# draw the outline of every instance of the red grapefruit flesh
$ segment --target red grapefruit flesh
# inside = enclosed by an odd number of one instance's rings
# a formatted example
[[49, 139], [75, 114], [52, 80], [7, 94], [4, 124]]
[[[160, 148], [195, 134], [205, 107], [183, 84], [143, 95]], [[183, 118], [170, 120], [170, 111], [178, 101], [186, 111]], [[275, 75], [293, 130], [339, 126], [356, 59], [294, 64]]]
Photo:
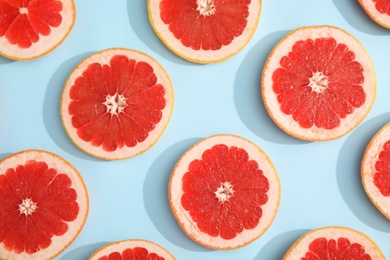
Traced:
[[388, 0], [358, 0], [358, 1], [370, 18], [380, 25], [388, 29], [390, 29], [390, 1]]
[[63, 159], [56, 155], [48, 152], [35, 150], [25, 150], [12, 155], [0, 161], [0, 259], [51, 259], [63, 251], [79, 234], [86, 220], [88, 212], [88, 197], [86, 188], [82, 179], [76, 169]]
[[222, 1], [218, 0], [184, 0], [180, 1], [172, 0], [148, 0], [148, 9], [150, 21], [156, 33], [166, 46], [179, 56], [190, 61], [198, 63], [213, 63], [222, 61], [234, 55], [244, 48], [249, 41], [256, 30], [260, 16], [261, 8], [261, 0], [247, 0], [243, 1], [229, 0]]
[[261, 85], [264, 104], [270, 116], [276, 124], [288, 134], [301, 139], [313, 141], [323, 141], [336, 139], [344, 135], [356, 127], [369, 112], [374, 102], [376, 91], [375, 72], [370, 58], [360, 43], [348, 33], [341, 29], [330, 26], [301, 27], [287, 34], [273, 49], [266, 62], [263, 72]]
[[167, 126], [173, 107], [173, 89], [169, 78], [165, 71], [155, 60], [143, 53], [127, 49], [108, 49], [94, 54], [82, 61], [74, 70], [69, 77], [64, 88], [61, 101], [61, 115], [63, 124], [67, 133], [76, 146], [87, 153], [96, 157], [110, 160], [128, 158], [143, 152], [151, 147], [159, 138]]
[[215, 135], [202, 140], [189, 149], [179, 160], [172, 173], [169, 183], [169, 200], [172, 211], [179, 224], [186, 234], [196, 242], [204, 246], [215, 249], [234, 249], [248, 244], [262, 235], [272, 223], [278, 209], [280, 196], [280, 184], [276, 170], [265, 153], [253, 143], [241, 137], [233, 135]]
[[365, 190], [368, 196], [381, 213], [383, 213], [390, 220], [390, 123], [388, 123], [375, 135], [367, 146], [367, 147], [362, 160], [361, 172], [362, 182]]
[[155, 243], [147, 240], [133, 239], [131, 240], [125, 240], [111, 243], [99, 249], [90, 256], [89, 260], [173, 260], [175, 259], [166, 249]]
[[358, 231], [344, 227], [335, 227], [326, 227], [313, 230], [304, 235], [293, 244], [284, 257], [283, 260], [319, 260], [344, 259], [377, 260], [386, 260], [383, 254], [376, 244], [366, 235]]
[[40, 0], [30, 1], [8, 0], [0, 0], [0, 54], [8, 58], [16, 60], [27, 60], [41, 57], [54, 49], [63, 42], [71, 30], [75, 21], [75, 6], [73, 0]]

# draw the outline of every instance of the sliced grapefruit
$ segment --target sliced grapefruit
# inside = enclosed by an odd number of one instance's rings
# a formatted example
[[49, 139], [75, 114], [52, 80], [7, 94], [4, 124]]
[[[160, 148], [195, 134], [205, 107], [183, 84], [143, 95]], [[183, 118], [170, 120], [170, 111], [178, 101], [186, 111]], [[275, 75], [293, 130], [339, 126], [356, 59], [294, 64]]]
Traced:
[[187, 60], [198, 63], [214, 63], [223, 61], [234, 55], [244, 48], [250, 40], [255, 32], [259, 21], [261, 9], [261, 0], [248, 0], [244, 1], [228, 0], [223, 1], [217, 0], [148, 0], [148, 7], [149, 19], [153, 28], [158, 36], [168, 48], [181, 57]]
[[143, 152], [151, 147], [159, 138], [167, 126], [173, 107], [173, 90], [170, 79], [164, 69], [156, 61], [146, 54], [137, 51], [121, 48], [103, 50], [86, 58], [72, 71], [65, 84], [60, 105], [62, 122], [67, 133], [75, 145], [85, 152], [93, 156], [109, 160], [128, 158]]
[[377, 245], [366, 235], [358, 231], [345, 227], [332, 226], [328, 227], [325, 227], [313, 230], [304, 235], [293, 244], [284, 257], [283, 260], [294, 260], [298, 259], [302, 260], [349, 259], [374, 260], [385, 260], [385, 257]]
[[133, 239], [131, 240], [125, 240], [111, 243], [102, 247], [95, 252], [90, 256], [89, 260], [128, 260], [173, 260], [175, 259], [166, 249], [155, 243], [147, 240]]
[[390, 29], [390, 1], [388, 0], [358, 0], [358, 1], [370, 18], [380, 25], [388, 29]]
[[297, 138], [313, 141], [323, 141], [337, 139], [352, 130], [363, 120], [370, 110], [375, 100], [376, 90], [375, 71], [370, 58], [361, 44], [349, 33], [337, 27], [324, 25], [320, 26], [304, 27], [294, 30], [288, 34], [274, 47], [267, 60], [263, 70], [261, 85], [263, 98], [266, 109], [273, 120], [279, 127], [287, 133]]
[[37, 0], [31, 1], [9, 0], [0, 0], [0, 55], [16, 60], [28, 60], [40, 57], [55, 49], [58, 45], [62, 43], [68, 35], [74, 25], [76, 12], [73, 0]]
[[26, 150], [14, 154], [0, 161], [0, 259], [52, 259], [60, 253], [73, 242], [80, 232], [86, 221], [89, 206], [87, 190], [81, 176], [73, 166], [57, 155], [45, 151], [33, 150]]
[[224, 134], [212, 136], [204, 139], [192, 146], [179, 160], [175, 166], [170, 178], [168, 190], [170, 206], [175, 217], [184, 232], [194, 241], [206, 247], [214, 249], [233, 249], [244, 246], [260, 237], [269, 227], [275, 218], [279, 204], [280, 196], [280, 185], [277, 173], [272, 163], [268, 157], [257, 145], [239, 136]]
[[362, 182], [366, 193], [370, 199], [379, 210], [382, 213], [390, 220], [390, 123], [387, 123], [372, 139], [366, 149], [362, 160], [361, 171]]

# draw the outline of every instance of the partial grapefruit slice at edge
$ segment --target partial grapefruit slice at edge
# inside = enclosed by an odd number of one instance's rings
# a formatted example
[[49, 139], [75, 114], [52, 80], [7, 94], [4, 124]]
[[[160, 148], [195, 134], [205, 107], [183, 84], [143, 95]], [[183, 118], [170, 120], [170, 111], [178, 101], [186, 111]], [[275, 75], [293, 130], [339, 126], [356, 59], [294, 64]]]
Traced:
[[[384, 27], [385, 28], [390, 29], [390, 8], [387, 2], [387, 6], [384, 6], [384, 7], [388, 8], [381, 11], [376, 6], [380, 1], [368, 0], [358, 0], [358, 1], [364, 10], [370, 18], [378, 24]], [[386, 4], [384, 0], [383, 2]]]
[[[8, 176], [7, 181], [13, 184], [13, 180], [20, 179], [19, 181], [26, 184], [26, 188], [25, 192], [34, 194], [31, 198], [27, 198], [18, 206], [21, 213], [26, 219], [33, 218], [35, 214], [39, 214], [39, 226], [46, 222], [43, 216], [48, 215], [42, 213], [42, 209], [51, 209], [64, 217], [66, 216], [70, 220], [62, 220], [67, 226], [66, 232], [61, 235], [53, 235], [52, 231], [57, 229], [50, 229], [42, 230], [42, 225], [40, 229], [43, 234], [49, 235], [48, 232], [52, 235], [49, 246], [45, 241], [46, 248], [40, 248], [37, 252], [30, 254], [23, 249], [24, 246], [20, 244], [23, 239], [14, 240], [13, 251], [4, 246], [4, 239], [8, 238], [3, 236], [0, 246], [0, 259], [52, 259], [62, 252], [74, 241], [81, 231], [87, 219], [89, 207], [89, 200], [86, 186], [81, 176], [75, 168], [68, 162], [59, 156], [50, 152], [39, 150], [24, 150], [11, 155], [0, 161], [0, 175], [2, 192], [13, 191], [7, 195], [16, 194], [23, 193], [21, 189], [17, 189], [14, 182], [13, 187], [10, 191], [8, 184], [7, 187], [2, 177]], [[53, 172], [57, 173], [46, 190], [41, 187], [37, 190], [33, 190], [32, 183], [36, 183], [31, 176], [41, 176], [39, 183], [43, 183], [43, 179], [47, 179]], [[67, 199], [61, 196], [54, 201], [43, 199], [48, 194], [50, 194], [62, 186], [67, 189], [63, 191], [68, 195]], [[46, 164], [49, 170], [42, 172], [42, 165], [35, 167], [34, 173], [19, 167], [25, 167], [33, 161], [42, 164]], [[66, 200], [72, 203], [74, 192], [76, 192], [76, 197], [75, 201], [78, 205], [73, 205], [64, 209], [52, 205], [52, 203], [62, 202], [66, 204]], [[66, 211], [78, 207], [77, 216], [67, 215]], [[26, 237], [38, 239], [35, 233], [26, 233]], [[22, 249], [22, 252], [15, 253], [16, 248]], [[39, 196], [41, 198], [39, 202], [33, 200]], [[65, 180], [65, 184], [61, 184], [61, 180]], [[21, 174], [25, 174], [21, 180], [20, 178]], [[9, 197], [8, 202], [14, 200]], [[2, 194], [3, 200], [6, 194]], [[50, 223], [50, 219], [48, 219], [46, 223]], [[34, 225], [30, 223], [27, 227]], [[14, 173], [9, 169], [14, 169]], [[0, 204], [5, 202], [0, 200]], [[26, 246], [31, 246], [27, 242]], [[11, 175], [5, 175], [6, 173]]]
[[[308, 259], [306, 254], [310, 254], [319, 259], [324, 255], [317, 255], [323, 253], [327, 257], [331, 255], [337, 259], [337, 257], [343, 257], [346, 252], [350, 252], [354, 254], [355, 257], [361, 256], [365, 253], [372, 258], [363, 258], [366, 259], [385, 260], [385, 257], [379, 248], [371, 238], [359, 231], [350, 228], [337, 226], [329, 226], [312, 230], [302, 236], [292, 245], [283, 258], [283, 260]], [[322, 239], [320, 246], [312, 242], [317, 239]], [[339, 248], [343, 251], [338, 256], [337, 252]], [[341, 237], [343, 241], [338, 241]]]
[[[380, 129], [373, 137], [367, 146], [364, 154], [362, 159], [361, 168], [361, 173], [362, 183], [365, 191], [369, 198], [375, 206], [386, 218], [390, 219], [390, 195], [385, 196], [378, 187], [376, 183], [375, 178], [376, 174], [383, 174], [382, 180], [386, 178], [385, 175], [389, 176], [387, 179], [390, 179], [390, 172], [387, 170], [389, 163], [387, 157], [390, 151], [388, 146], [390, 139], [390, 123], [388, 123]], [[388, 181], [382, 181], [383, 189], [389, 190], [390, 186]], [[379, 170], [376, 168], [377, 163], [381, 163], [382, 165]], [[386, 145], [386, 149], [384, 148]]]
[[[109, 257], [115, 257], [113, 256], [123, 257], [119, 259], [139, 259], [132, 255], [135, 253], [142, 254], [143, 259], [161, 259], [159, 257], [166, 260], [175, 260], [174, 256], [163, 247], [153, 242], [147, 240], [139, 239], [129, 239], [110, 243], [100, 248], [93, 253], [89, 258], [89, 260], [109, 259]], [[126, 258], [126, 256], [132, 256], [136, 258]], [[139, 255], [136, 256], [140, 257]]]

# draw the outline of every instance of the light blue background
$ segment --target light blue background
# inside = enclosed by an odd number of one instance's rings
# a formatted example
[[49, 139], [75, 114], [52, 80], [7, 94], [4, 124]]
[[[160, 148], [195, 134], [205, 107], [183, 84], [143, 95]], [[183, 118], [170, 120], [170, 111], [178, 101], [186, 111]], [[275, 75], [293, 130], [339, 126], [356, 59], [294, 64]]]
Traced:
[[[372, 238], [389, 258], [390, 221], [381, 215], [364, 193], [360, 179], [360, 163], [365, 147], [371, 138], [390, 118], [389, 98], [390, 94], [390, 32], [371, 21], [355, 0], [264, 0], [258, 29], [246, 48], [230, 59], [218, 64], [199, 65], [188, 62], [176, 56], [165, 47], [153, 31], [148, 20], [146, 0], [118, 0], [112, 1], [76, 0], [77, 18], [74, 28], [63, 44], [46, 56], [28, 62], [15, 62], [0, 57], [0, 158], [21, 150], [34, 148], [47, 150], [58, 154], [75, 166], [83, 176], [90, 195], [90, 210], [86, 225], [76, 240], [56, 259], [67, 260], [87, 259], [95, 250], [109, 242], [133, 238], [152, 240], [166, 248], [178, 259], [194, 260], [223, 259], [249, 259], [266, 260], [281, 259], [293, 242], [310, 229], [331, 225], [347, 226], [363, 232]], [[359, 39], [371, 57], [377, 73], [377, 97], [371, 112], [355, 130], [342, 138], [328, 142], [304, 142], [289, 136], [280, 130], [267, 115], [260, 95], [260, 79], [263, 66], [271, 49], [287, 32], [300, 26], [328, 24], [345, 29]], [[170, 210], [167, 198], [167, 184], [172, 169], [181, 154], [200, 139], [218, 133], [230, 133], [242, 136], [258, 144], [270, 157], [278, 171], [282, 188], [282, 196], [278, 213], [272, 225], [262, 237], [244, 248], [228, 251], [216, 251], [204, 248], [188, 238], [178, 226]], [[95, 52], [110, 47], [126, 47], [144, 52], [155, 58], [167, 71], [174, 85], [175, 103], [170, 123], [159, 141], [148, 151], [134, 158], [118, 161], [102, 161], [85, 154], [75, 147], [64, 132], [59, 115], [59, 103], [63, 85], [69, 73], [82, 59]]]

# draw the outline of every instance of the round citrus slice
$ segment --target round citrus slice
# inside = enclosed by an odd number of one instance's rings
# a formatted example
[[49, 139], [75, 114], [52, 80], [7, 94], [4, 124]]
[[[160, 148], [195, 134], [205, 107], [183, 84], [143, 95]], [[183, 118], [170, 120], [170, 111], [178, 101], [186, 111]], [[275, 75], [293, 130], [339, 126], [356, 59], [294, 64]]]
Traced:
[[86, 221], [89, 206], [87, 190], [80, 175], [74, 167], [57, 155], [45, 151], [33, 150], [27, 150], [13, 154], [0, 161], [0, 259], [52, 259], [68, 247], [80, 233]]
[[138, 259], [143, 260], [175, 260], [172, 254], [169, 253], [166, 249], [155, 243], [147, 240], [133, 239], [129, 240], [125, 240], [111, 243], [102, 247], [95, 252], [90, 256], [89, 260], [109, 260], [114, 259], [119, 260], [123, 259], [124, 260]]
[[278, 126], [287, 133], [297, 138], [313, 141], [323, 141], [337, 139], [352, 130], [363, 120], [370, 110], [375, 100], [376, 90], [375, 71], [370, 58], [361, 44], [352, 35], [339, 28], [325, 25], [323, 26], [301, 27], [289, 33], [274, 47], [267, 60], [263, 70], [261, 86], [264, 103], [269, 115]]
[[169, 78], [166, 72], [156, 61], [146, 54], [132, 50], [120, 48], [103, 50], [86, 58], [72, 71], [65, 84], [60, 105], [62, 122], [67, 133], [75, 145], [85, 152], [93, 156], [109, 160], [128, 158], [143, 152], [151, 147], [159, 138], [167, 126], [173, 107], [173, 89]]
[[181, 57], [187, 60], [198, 63], [214, 63], [223, 61], [234, 55], [244, 48], [251, 38], [256, 30], [259, 21], [261, 9], [261, 0], [251, 0], [245, 1], [227, 0], [223, 1], [215, 0], [148, 0], [148, 5], [149, 19], [153, 28], [158, 36], [168, 48]]
[[73, 0], [37, 0], [31, 1], [9, 0], [0, 0], [0, 55], [16, 60], [28, 60], [40, 57], [55, 49], [60, 44], [63, 42], [73, 27], [75, 20], [75, 6]]
[[387, 123], [372, 139], [366, 149], [362, 160], [361, 171], [362, 182], [366, 193], [370, 199], [379, 210], [381, 212], [390, 220], [390, 123]]
[[296, 241], [288, 251], [282, 260], [294, 260], [298, 259], [303, 260], [326, 259], [351, 259], [374, 260], [385, 260], [386, 258], [376, 244], [366, 235], [358, 231], [344, 227], [331, 226], [329, 227], [325, 227], [313, 230], [304, 235]]
[[390, 29], [390, 1], [388, 0], [358, 0], [358, 1], [370, 18], [380, 25], [388, 29]]
[[192, 240], [206, 247], [214, 249], [233, 249], [247, 245], [258, 238], [266, 231], [273, 221], [278, 209], [280, 197], [280, 184], [276, 170], [268, 157], [260, 148], [250, 141], [235, 135], [222, 134], [212, 136], [204, 139], [192, 146], [179, 160], [175, 166], [169, 181], [169, 200], [172, 211], [176, 219], [183, 230]]

